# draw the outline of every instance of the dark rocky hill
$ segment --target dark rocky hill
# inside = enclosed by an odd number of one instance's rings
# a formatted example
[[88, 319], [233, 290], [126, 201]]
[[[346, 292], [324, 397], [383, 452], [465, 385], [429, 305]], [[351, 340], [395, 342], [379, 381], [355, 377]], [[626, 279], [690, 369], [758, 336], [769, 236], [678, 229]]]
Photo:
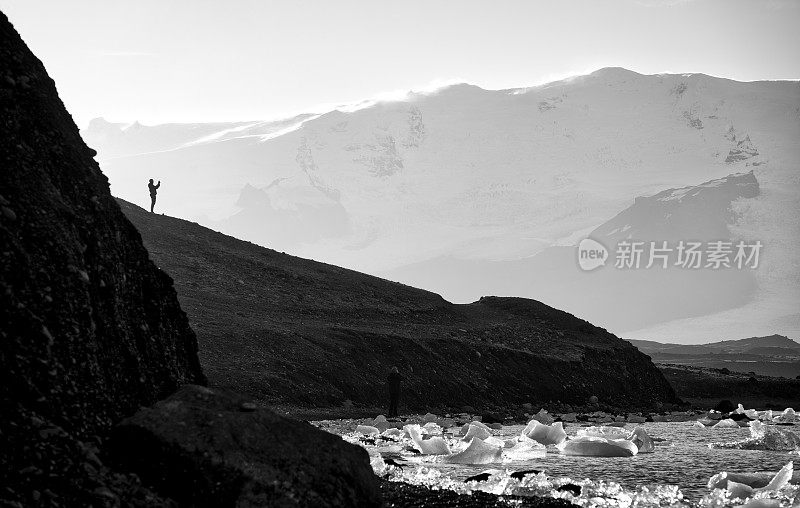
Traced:
[[530, 299], [487, 297], [468, 305], [453, 305], [435, 294], [346, 269], [279, 253], [236, 239], [183, 220], [154, 214], [120, 200], [121, 208], [140, 231], [154, 262], [174, 277], [181, 303], [199, 337], [201, 361], [212, 385], [239, 390], [266, 401], [306, 406], [334, 406], [347, 400], [366, 405], [384, 403], [384, 379], [390, 366], [398, 365], [404, 377], [404, 400], [411, 408], [507, 405], [513, 403], [557, 401], [582, 404], [592, 395], [618, 406], [646, 405], [676, 399], [672, 389], [651, 361], [628, 343], [588, 322]]
[[[240, 395], [214, 392], [199, 385], [206, 382], [198, 360], [196, 336], [178, 302], [171, 278], [152, 263], [138, 233], [109, 193], [109, 185], [58, 96], [55, 85], [5, 17], [0, 13], [0, 298], [0, 507], [232, 506], [379, 506], [378, 484], [364, 450], [327, 433], [278, 416]], [[179, 394], [149, 410], [140, 408], [166, 397], [188, 382]], [[114, 427], [124, 436], [114, 441], [109, 437]]]

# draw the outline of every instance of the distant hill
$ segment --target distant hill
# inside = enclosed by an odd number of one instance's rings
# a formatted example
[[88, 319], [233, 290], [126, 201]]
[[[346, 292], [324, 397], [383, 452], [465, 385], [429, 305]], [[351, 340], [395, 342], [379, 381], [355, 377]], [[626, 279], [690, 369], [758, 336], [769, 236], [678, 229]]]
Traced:
[[633, 345], [659, 363], [669, 363], [721, 369], [726, 368], [732, 371], [747, 372], [754, 372], [765, 375], [791, 377], [800, 376], [800, 343], [781, 335], [762, 336], [736, 340], [728, 340], [697, 345], [689, 345], [639, 340], [629, 340]]
[[628, 340], [641, 351], [647, 354], [656, 353], [681, 354], [722, 354], [749, 353], [764, 348], [771, 348], [768, 350], [779, 352], [796, 351], [800, 354], [800, 343], [781, 335], [762, 336], [736, 340], [728, 340], [697, 345], [689, 345], [640, 340]]
[[580, 404], [593, 394], [614, 405], [650, 405], [656, 400], [675, 401], [674, 391], [650, 360], [625, 341], [574, 316], [529, 299], [485, 297], [472, 304], [454, 305], [433, 293], [331, 265], [287, 255], [227, 236], [187, 221], [151, 213], [119, 199], [120, 207], [140, 232], [154, 262], [173, 277], [180, 301], [198, 337], [201, 361], [211, 384], [235, 389], [267, 401], [307, 406], [338, 405], [348, 399], [360, 404], [384, 404], [384, 381], [390, 366], [397, 365], [404, 377], [404, 402], [415, 407], [460, 407], [467, 404], [477, 407], [549, 400]]

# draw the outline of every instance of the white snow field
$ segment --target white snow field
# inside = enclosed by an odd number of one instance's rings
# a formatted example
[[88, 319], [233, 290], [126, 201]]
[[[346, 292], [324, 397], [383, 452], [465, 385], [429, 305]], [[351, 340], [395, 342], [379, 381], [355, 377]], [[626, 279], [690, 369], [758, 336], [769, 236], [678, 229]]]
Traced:
[[[157, 209], [271, 248], [395, 279], [439, 292], [451, 301], [470, 302], [485, 294], [515, 295], [541, 299], [628, 337], [681, 342], [771, 334], [800, 335], [800, 267], [796, 258], [800, 241], [800, 84], [796, 82], [739, 82], [697, 74], [642, 75], [620, 68], [605, 68], [591, 74], [525, 89], [491, 90], [460, 84], [390, 102], [371, 103], [277, 121], [216, 124], [125, 125], [96, 120], [82, 133], [111, 181], [112, 194], [136, 203], [149, 204], [145, 188], [148, 177], [162, 180]], [[715, 289], [701, 299], [716, 302], [688, 308], [668, 305], [679, 293], [649, 304], [644, 294], [641, 308], [609, 315], [593, 311], [597, 299], [611, 300], [627, 286], [614, 281], [609, 266], [601, 269], [608, 284], [600, 294], [596, 283], [584, 284], [596, 274], [579, 272], [571, 245], [633, 204], [634, 198], [752, 171], [759, 184], [758, 196], [734, 199], [729, 239], [759, 240], [764, 244], [760, 267], [747, 276], [730, 271], [701, 282]], [[570, 258], [562, 267], [535, 259], [559, 249]], [[513, 273], [508, 266], [521, 270], [547, 269], [549, 273]], [[572, 281], [558, 289], [559, 279]]]

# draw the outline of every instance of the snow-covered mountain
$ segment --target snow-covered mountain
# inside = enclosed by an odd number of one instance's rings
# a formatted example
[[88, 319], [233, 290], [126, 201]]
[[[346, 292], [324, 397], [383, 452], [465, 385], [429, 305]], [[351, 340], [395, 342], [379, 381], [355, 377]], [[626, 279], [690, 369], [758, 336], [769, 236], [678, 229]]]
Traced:
[[[800, 332], [799, 295], [788, 287], [800, 279], [796, 260], [800, 201], [800, 85], [796, 82], [737, 82], [699, 74], [646, 76], [615, 67], [533, 88], [493, 91], [460, 84], [424, 94], [411, 93], [402, 101], [374, 103], [279, 121], [157, 126], [124, 126], [95, 120], [82, 134], [94, 148], [117, 196], [145, 204], [147, 178], [162, 180], [158, 206], [164, 211], [273, 248], [422, 285], [456, 301], [471, 301], [483, 294], [517, 294], [545, 299], [536, 285], [520, 289], [521, 276], [507, 283], [473, 267], [492, 263], [548, 257], [560, 245], [571, 245], [630, 205], [634, 198], [752, 170], [761, 194], [741, 196], [733, 201], [734, 217], [723, 225], [732, 236], [764, 241], [763, 266], [750, 278], [743, 298], [729, 298], [715, 307], [703, 306], [704, 314], [739, 307], [762, 297], [791, 303], [796, 309], [768, 325], [784, 327], [752, 331], [749, 335]], [[674, 319], [692, 318], [693, 313], [652, 310], [646, 320], [595, 319], [585, 313], [580, 298], [547, 302], [601, 323], [612, 323], [616, 333], [667, 325]], [[437, 266], [449, 259], [445, 272], [459, 272], [444, 278], [419, 266]], [[598, 273], [575, 273], [578, 277], [601, 278]], [[574, 253], [568, 261], [575, 272]]]

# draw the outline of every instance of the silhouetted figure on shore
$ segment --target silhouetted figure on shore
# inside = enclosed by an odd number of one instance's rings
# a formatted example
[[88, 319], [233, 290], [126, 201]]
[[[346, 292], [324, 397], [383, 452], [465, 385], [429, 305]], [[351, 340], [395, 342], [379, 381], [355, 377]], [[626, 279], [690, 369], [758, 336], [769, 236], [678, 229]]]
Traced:
[[394, 417], [398, 416], [398, 407], [400, 395], [400, 390], [402, 378], [397, 367], [395, 365], [391, 370], [387, 378], [387, 382], [390, 398], [390, 402], [388, 414], [389, 417]]
[[153, 213], [153, 210], [156, 203], [157, 190], [160, 186], [160, 179], [157, 185], [153, 183], [153, 179], [149, 179], [148, 187], [151, 199], [151, 213]]

